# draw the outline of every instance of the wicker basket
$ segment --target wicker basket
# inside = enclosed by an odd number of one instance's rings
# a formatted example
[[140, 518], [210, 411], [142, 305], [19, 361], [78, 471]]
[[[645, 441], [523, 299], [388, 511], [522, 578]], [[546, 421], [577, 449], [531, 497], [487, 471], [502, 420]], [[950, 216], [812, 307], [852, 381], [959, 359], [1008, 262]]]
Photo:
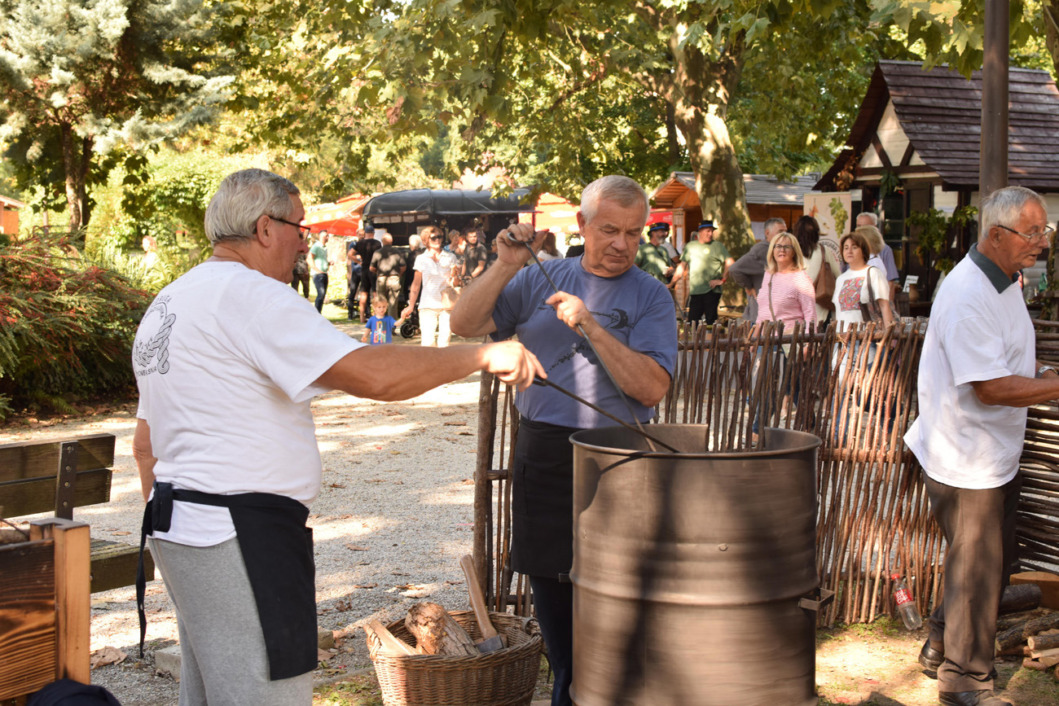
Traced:
[[[502, 613], [490, 613], [490, 619], [507, 646], [492, 653], [463, 657], [436, 655], [396, 655], [382, 652], [380, 640], [369, 630], [367, 642], [381, 688], [384, 704], [389, 706], [523, 706], [531, 703], [538, 678], [542, 644], [539, 628], [535, 620]], [[449, 613], [476, 641], [483, 639], [471, 611], [459, 611]], [[405, 627], [402, 619], [386, 626], [396, 636], [414, 645], [416, 640]]]

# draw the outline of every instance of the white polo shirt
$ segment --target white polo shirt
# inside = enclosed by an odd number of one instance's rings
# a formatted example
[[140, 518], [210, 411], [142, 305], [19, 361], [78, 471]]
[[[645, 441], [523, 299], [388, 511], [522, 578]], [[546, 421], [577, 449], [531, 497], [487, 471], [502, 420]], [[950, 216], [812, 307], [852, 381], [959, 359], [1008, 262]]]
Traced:
[[1015, 476], [1024, 441], [1027, 409], [981, 403], [970, 383], [1015, 375], [1034, 378], [1036, 367], [1035, 334], [1019, 287], [974, 246], [943, 282], [934, 303], [918, 371], [919, 416], [903, 438], [930, 478], [947, 485], [970, 489], [984, 489], [1002, 486]]
[[996, 404], [982, 404], [970, 383], [1015, 375], [1033, 378], [1037, 367], [1037, 344], [1020, 288], [974, 246], [945, 279], [934, 303], [919, 365], [919, 416], [904, 438], [927, 474], [938, 482], [952, 487], [976, 489], [1001, 487], [1017, 474], [1026, 430], [1026, 409]]

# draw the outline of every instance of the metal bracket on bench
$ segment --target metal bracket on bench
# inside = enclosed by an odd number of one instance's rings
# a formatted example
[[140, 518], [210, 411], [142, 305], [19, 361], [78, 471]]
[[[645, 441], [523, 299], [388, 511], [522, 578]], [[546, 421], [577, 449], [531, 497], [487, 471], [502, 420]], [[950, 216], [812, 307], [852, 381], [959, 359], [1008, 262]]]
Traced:
[[56, 478], [55, 515], [60, 518], [71, 520], [74, 504], [74, 495], [77, 467], [79, 443], [75, 441], [61, 442], [58, 473]]

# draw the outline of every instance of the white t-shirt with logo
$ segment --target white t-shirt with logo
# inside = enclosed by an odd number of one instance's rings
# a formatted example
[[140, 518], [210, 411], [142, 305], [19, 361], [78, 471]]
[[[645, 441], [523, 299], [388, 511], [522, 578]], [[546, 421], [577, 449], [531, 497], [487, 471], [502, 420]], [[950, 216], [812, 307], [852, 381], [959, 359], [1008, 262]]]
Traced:
[[971, 489], [999, 488], [1015, 476], [1024, 441], [1027, 415], [1026, 408], [982, 404], [970, 383], [1016, 375], [1034, 378], [1036, 367], [1034, 330], [1019, 287], [1011, 284], [1000, 294], [979, 266], [968, 255], [947, 276], [933, 305], [918, 372], [919, 416], [903, 438], [930, 477], [949, 486]]
[[[335, 328], [289, 286], [235, 262], [211, 261], [201, 264], [162, 290], [141, 322], [134, 342], [133, 365], [140, 394], [137, 416], [149, 423], [157, 481], [172, 482], [176, 488], [219, 494], [261, 492], [285, 495], [308, 505], [319, 494], [321, 465], [310, 407], [311, 398], [328, 390], [313, 383], [342, 357], [363, 345]], [[211, 546], [236, 536], [227, 508], [180, 502], [175, 504], [171, 531], [153, 536], [192, 546]]]

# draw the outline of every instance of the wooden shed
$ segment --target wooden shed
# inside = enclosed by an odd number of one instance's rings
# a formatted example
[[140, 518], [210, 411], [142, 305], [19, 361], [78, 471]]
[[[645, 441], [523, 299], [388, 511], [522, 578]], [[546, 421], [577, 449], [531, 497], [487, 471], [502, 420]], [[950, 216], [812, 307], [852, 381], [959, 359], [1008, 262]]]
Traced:
[[[917, 232], [904, 223], [909, 214], [934, 208], [950, 214], [958, 207], [979, 204], [978, 190], [980, 157], [982, 72], [975, 72], [970, 79], [944, 66], [926, 70], [919, 62], [882, 61], [877, 64], [845, 148], [815, 187], [819, 191], [853, 190], [854, 213], [870, 209], [884, 216], [884, 235], [894, 251], [903, 275], [916, 274], [930, 295], [938, 274], [924, 266], [915, 253]], [[1029, 187], [1046, 196], [1051, 221], [1059, 214], [1059, 153], [1053, 148], [1059, 141], [1059, 91], [1047, 71], [1013, 68], [1009, 69], [1009, 184]], [[963, 255], [977, 234], [974, 226], [957, 233], [950, 252], [955, 259]]]
[[[819, 177], [815, 174], [798, 177], [792, 182], [782, 182], [772, 175], [744, 175], [747, 206], [756, 238], [762, 238], [764, 221], [773, 217], [783, 217], [789, 228], [803, 213], [804, 194], [812, 190]], [[673, 172], [666, 181], [650, 195], [653, 209], [671, 211], [675, 245], [682, 248], [687, 239], [688, 232], [696, 227], [703, 217], [695, 184], [695, 177], [693, 172]]]

